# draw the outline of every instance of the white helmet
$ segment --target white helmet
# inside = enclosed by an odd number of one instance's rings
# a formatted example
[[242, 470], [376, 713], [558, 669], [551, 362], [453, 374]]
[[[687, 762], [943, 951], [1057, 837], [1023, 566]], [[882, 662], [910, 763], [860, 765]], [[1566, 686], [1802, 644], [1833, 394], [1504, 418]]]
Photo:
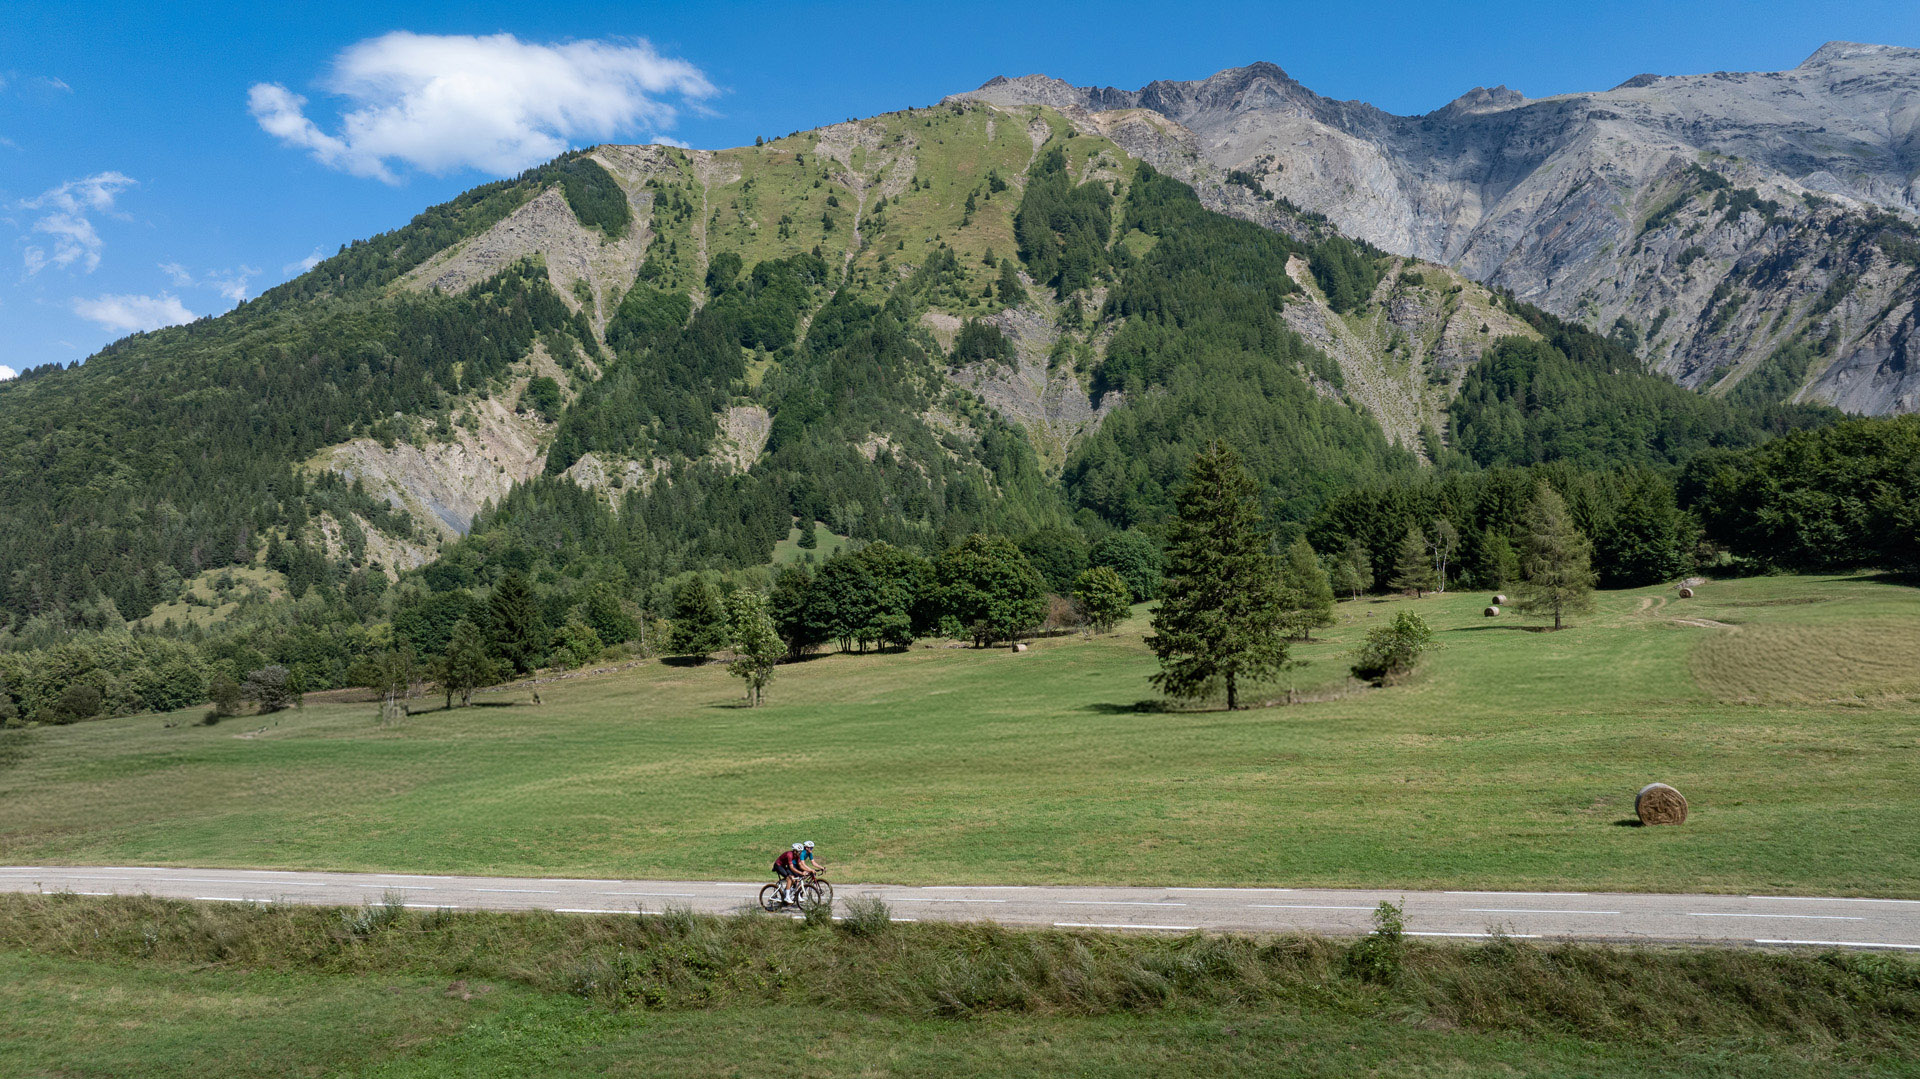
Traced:
[[815, 845], [813, 841], [810, 840], [803, 843], [803, 847], [808, 850], [812, 850]]
[[804, 850], [803, 844], [797, 843], [793, 844], [791, 849], [796, 852], [800, 852]]

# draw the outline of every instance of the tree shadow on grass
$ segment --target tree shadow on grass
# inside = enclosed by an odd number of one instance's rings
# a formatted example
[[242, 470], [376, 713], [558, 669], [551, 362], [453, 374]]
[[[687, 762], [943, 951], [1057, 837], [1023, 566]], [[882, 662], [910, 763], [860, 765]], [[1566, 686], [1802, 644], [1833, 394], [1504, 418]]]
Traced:
[[1109, 702], [1094, 702], [1083, 706], [1082, 711], [1105, 715], [1154, 714], [1184, 711], [1211, 710], [1209, 709], [1194, 709], [1177, 707], [1164, 700], [1148, 699], [1131, 703]]
[[1612, 821], [1612, 825], [1616, 827], [1630, 827], [1635, 828], [1644, 827], [1643, 822], [1636, 818], [1628, 818]]
[[1535, 633], [1552, 632], [1551, 626], [1535, 625], [1524, 625], [1508, 623], [1504, 624], [1474, 625], [1455, 627], [1444, 632], [1473, 632], [1496, 631]]

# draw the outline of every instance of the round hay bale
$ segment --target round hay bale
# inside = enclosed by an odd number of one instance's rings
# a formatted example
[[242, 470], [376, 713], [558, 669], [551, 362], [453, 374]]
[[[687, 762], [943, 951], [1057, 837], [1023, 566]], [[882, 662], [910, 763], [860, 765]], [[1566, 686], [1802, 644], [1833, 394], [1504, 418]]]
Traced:
[[1492, 605], [1485, 608], [1483, 614], [1487, 617], [1494, 617], [1499, 615], [1501, 609], [1496, 605]]
[[1679, 598], [1686, 599], [1694, 598], [1694, 590], [1690, 587], [1683, 587], [1678, 590]]
[[1492, 597], [1492, 604], [1498, 606], [1506, 604], [1509, 598], [1504, 594], [1498, 594]]
[[1643, 787], [1636, 796], [1635, 807], [1636, 814], [1643, 825], [1675, 825], [1684, 823], [1688, 814], [1688, 804], [1683, 795], [1674, 788], [1666, 784], [1656, 782]]
[[1023, 653], [1028, 651], [1028, 646], [1024, 643], [1014, 643], [1011, 650], [1017, 653]]

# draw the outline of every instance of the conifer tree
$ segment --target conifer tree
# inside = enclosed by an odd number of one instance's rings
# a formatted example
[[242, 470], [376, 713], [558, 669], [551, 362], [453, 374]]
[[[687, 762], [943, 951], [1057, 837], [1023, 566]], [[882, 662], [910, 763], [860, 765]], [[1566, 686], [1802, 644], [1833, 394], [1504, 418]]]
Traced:
[[1162, 604], [1155, 613], [1147, 644], [1160, 659], [1161, 670], [1151, 678], [1156, 688], [1175, 698], [1199, 698], [1224, 685], [1228, 709], [1238, 708], [1240, 682], [1273, 677], [1286, 667], [1288, 648], [1284, 635], [1281, 583], [1254, 482], [1233, 449], [1214, 441], [1193, 458], [1186, 483], [1176, 494], [1176, 515], [1169, 533]]
[[1311, 629], [1332, 625], [1334, 598], [1331, 582], [1317, 555], [1304, 537], [1299, 537], [1290, 545], [1284, 556], [1281, 574], [1283, 585], [1283, 599], [1288, 636], [1311, 641]]
[[1524, 522], [1525, 550], [1516, 606], [1521, 613], [1543, 617], [1552, 615], [1554, 631], [1562, 628], [1564, 615], [1592, 611], [1595, 577], [1590, 567], [1591, 546], [1582, 532], [1575, 526], [1562, 496], [1544, 481], [1540, 482]]
[[724, 613], [712, 588], [705, 579], [696, 576], [683, 583], [674, 594], [672, 608], [672, 627], [667, 652], [676, 655], [707, 655], [727, 646], [727, 629]]
[[1483, 587], [1495, 589], [1504, 588], [1517, 579], [1519, 574], [1519, 559], [1505, 534], [1489, 530], [1483, 533], [1478, 545], [1478, 560], [1476, 564], [1476, 577]]
[[524, 575], [518, 570], [511, 570], [495, 585], [488, 604], [488, 626], [493, 655], [510, 666], [513, 673], [523, 673], [534, 669], [545, 650], [547, 633], [537, 601]]
[[1395, 591], [1412, 592], [1418, 598], [1426, 592], [1436, 590], [1438, 583], [1434, 563], [1429, 559], [1428, 544], [1422, 532], [1415, 526], [1410, 526], [1398, 549], [1391, 586]]

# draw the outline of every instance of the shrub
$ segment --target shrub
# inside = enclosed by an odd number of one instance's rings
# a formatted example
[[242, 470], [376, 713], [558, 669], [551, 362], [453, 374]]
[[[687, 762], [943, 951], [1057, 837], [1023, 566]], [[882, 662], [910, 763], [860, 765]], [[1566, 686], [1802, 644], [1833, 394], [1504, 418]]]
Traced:
[[99, 687], [86, 683], [75, 683], [65, 688], [59, 696], [54, 711], [54, 721], [58, 723], [70, 723], [100, 715], [104, 699]]
[[1373, 913], [1374, 931], [1354, 942], [1347, 954], [1347, 969], [1350, 974], [1369, 983], [1388, 985], [1399, 980], [1405, 956], [1405, 946], [1402, 908], [1383, 900]]
[[249, 672], [242, 692], [245, 697], [258, 703], [260, 714], [277, 712], [297, 702], [298, 692], [286, 667], [275, 664]]
[[1360, 647], [1356, 649], [1352, 672], [1355, 677], [1380, 684], [1411, 671], [1424, 651], [1431, 645], [1432, 631], [1422, 618], [1410, 612], [1402, 612], [1388, 625], [1371, 630]]

